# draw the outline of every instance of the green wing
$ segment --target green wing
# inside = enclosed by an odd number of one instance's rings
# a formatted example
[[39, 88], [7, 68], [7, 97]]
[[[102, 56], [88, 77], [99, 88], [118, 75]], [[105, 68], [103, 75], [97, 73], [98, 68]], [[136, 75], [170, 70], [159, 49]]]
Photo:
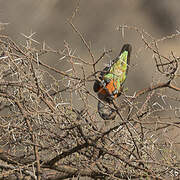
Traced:
[[104, 75], [103, 79], [106, 81], [108, 80], [112, 80], [112, 79], [117, 82], [117, 90], [119, 90], [121, 86], [124, 82], [125, 81], [127, 76], [128, 68], [130, 61], [131, 46], [132, 45], [126, 44], [125, 44], [122, 49], [120, 55], [116, 58], [114, 63], [113, 64], [110, 68], [109, 72], [108, 73]]

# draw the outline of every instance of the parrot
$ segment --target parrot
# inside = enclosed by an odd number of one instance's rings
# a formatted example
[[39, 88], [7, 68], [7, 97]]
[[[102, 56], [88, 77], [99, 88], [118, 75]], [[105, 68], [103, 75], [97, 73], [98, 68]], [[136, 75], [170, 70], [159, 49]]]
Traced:
[[[115, 112], [109, 106], [105, 106], [104, 102], [105, 103], [109, 103], [107, 104], [111, 105], [113, 100], [120, 96], [123, 89], [123, 85], [127, 77], [127, 75], [130, 63], [130, 57], [132, 49], [132, 46], [129, 44], [124, 44], [121, 50], [119, 55], [113, 60], [110, 66], [105, 67], [101, 73], [100, 74], [99, 78], [95, 80], [94, 84], [93, 89], [98, 95], [98, 98], [102, 101], [98, 101], [98, 111], [101, 117], [106, 120], [113, 119], [115, 118]], [[103, 101], [104, 103], [100, 102]]]

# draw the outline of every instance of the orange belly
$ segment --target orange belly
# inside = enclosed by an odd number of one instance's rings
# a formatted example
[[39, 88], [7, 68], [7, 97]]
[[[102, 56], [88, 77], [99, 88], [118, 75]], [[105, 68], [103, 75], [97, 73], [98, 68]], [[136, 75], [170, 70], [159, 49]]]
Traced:
[[[102, 95], [107, 95], [114, 93], [112, 92], [116, 90], [117, 84], [115, 81], [111, 80], [106, 86], [106, 89], [103, 88], [105, 87], [101, 87], [98, 92], [99, 93], [104, 94]], [[114, 97], [115, 99], [117, 96], [117, 94], [115, 94]], [[109, 92], [109, 94], [108, 94], [107, 89]]]

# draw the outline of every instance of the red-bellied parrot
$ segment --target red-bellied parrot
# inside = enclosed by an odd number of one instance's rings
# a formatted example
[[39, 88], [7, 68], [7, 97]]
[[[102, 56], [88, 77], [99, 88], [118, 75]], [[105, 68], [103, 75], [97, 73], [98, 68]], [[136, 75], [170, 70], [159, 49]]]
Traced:
[[[111, 104], [112, 100], [116, 98], [121, 94], [125, 80], [126, 80], [130, 62], [130, 56], [132, 48], [133, 47], [129, 44], [124, 44], [120, 53], [117, 58], [115, 58], [112, 62], [110, 66], [104, 68], [100, 75], [99, 80], [96, 80], [93, 87], [94, 91], [98, 94], [99, 99], [105, 102], [106, 103]], [[115, 118], [115, 115], [113, 118], [112, 114], [114, 114], [114, 111], [110, 109], [110, 108], [106, 106], [100, 101], [98, 103], [98, 111], [101, 117], [106, 120]]]

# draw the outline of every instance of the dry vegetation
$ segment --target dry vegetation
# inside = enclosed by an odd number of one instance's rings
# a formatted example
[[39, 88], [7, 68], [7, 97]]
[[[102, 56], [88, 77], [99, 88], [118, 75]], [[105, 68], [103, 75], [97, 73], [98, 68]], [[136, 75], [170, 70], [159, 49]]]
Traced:
[[[178, 88], [178, 75], [179, 58], [172, 53], [167, 57], [160, 53], [158, 46], [159, 42], [174, 38], [179, 35], [179, 33], [157, 40], [153, 39], [149, 34], [134, 27], [124, 26], [118, 28], [121, 30], [132, 30], [144, 43], [144, 48], [152, 53], [155, 66], [153, 67], [160, 73], [153, 83], [131, 96], [127, 96], [126, 92], [122, 93], [121, 98], [122, 107], [115, 101], [113, 107], [117, 114], [116, 120], [108, 126], [102, 125], [105, 122], [99, 118], [96, 105], [97, 103], [97, 97], [87, 85], [95, 80], [96, 76], [99, 72], [96, 68], [97, 63], [103, 59], [107, 52], [102, 53], [100, 58], [95, 57], [90, 47], [77, 28], [70, 22], [71, 26], [82, 41], [82, 44], [86, 46], [91, 62], [82, 59], [80, 54], [75, 55], [69, 44], [65, 43], [63, 50], [55, 50], [49, 47], [44, 43], [40, 44], [33, 39], [33, 33], [28, 37], [26, 37], [25, 45], [12, 41], [10, 37], [0, 34], [0, 48], [1, 52], [0, 61], [0, 103], [1, 112], [0, 117], [0, 142], [1, 146], [0, 153], [0, 179], [11, 178], [28, 179], [63, 179], [77, 177], [87, 177], [94, 179], [154, 179], [179, 178], [180, 170], [180, 160], [178, 152], [178, 140], [170, 133], [180, 129], [179, 97], [180, 85]], [[60, 67], [54, 68], [44, 63], [42, 58], [48, 54], [56, 54], [59, 60], [68, 63], [71, 68], [69, 72], [61, 71]], [[86, 68], [90, 69], [92, 73], [85, 73]], [[60, 78], [58, 81], [53, 74], [57, 74]], [[82, 105], [83, 109], [78, 107], [77, 102]], [[89, 99], [93, 99], [93, 106], [90, 102]]]

